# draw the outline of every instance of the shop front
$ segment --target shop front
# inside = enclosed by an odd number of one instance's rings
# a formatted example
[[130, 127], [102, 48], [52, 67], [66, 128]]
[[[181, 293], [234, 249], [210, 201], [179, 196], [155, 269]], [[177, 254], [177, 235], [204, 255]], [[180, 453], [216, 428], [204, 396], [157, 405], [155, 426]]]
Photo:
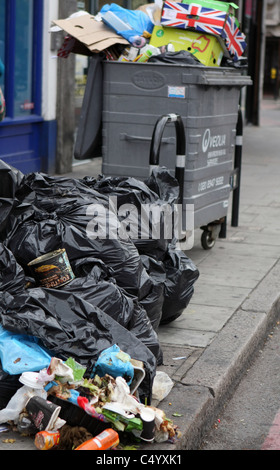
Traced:
[[42, 108], [43, 62], [44, 4], [44, 0], [0, 0], [0, 56], [5, 68], [4, 72], [0, 78], [0, 84], [6, 100], [6, 116], [0, 125], [0, 159], [26, 173], [43, 170], [49, 166], [50, 149], [55, 147], [55, 120], [47, 121], [43, 118]]

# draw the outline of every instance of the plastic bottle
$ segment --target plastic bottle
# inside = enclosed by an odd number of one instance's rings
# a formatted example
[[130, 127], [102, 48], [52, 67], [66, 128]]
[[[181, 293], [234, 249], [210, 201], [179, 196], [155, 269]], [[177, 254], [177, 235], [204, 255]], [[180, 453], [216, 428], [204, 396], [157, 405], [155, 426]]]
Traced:
[[117, 432], [110, 428], [105, 430], [101, 433], [95, 437], [85, 442], [76, 448], [75, 450], [105, 450], [110, 449], [117, 446], [119, 443], [119, 436]]
[[58, 431], [52, 431], [54, 432], [46, 431], [41, 431], [36, 434], [34, 443], [36, 447], [40, 450], [48, 450], [57, 445], [58, 445], [60, 437], [60, 432]]
[[140, 50], [140, 54], [135, 58], [134, 62], [144, 62], [148, 61], [148, 59], [154, 55], [156, 55], [160, 54], [160, 50], [154, 46], [150, 45], [147, 45]]
[[160, 46], [159, 48], [161, 53], [170, 52], [175, 52], [175, 49], [173, 44], [172, 43], [168, 43], [167, 45]]
[[126, 48], [118, 59], [119, 62], [125, 62], [134, 61], [134, 60], [139, 54], [139, 49], [135, 47], [130, 47]]

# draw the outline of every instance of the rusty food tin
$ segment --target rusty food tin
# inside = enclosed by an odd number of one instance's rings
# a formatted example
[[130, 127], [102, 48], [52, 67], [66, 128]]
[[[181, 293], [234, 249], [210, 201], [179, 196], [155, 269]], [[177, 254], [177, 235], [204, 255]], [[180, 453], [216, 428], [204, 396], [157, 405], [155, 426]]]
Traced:
[[36, 280], [41, 287], [52, 288], [57, 288], [62, 286], [68, 283], [74, 279], [74, 275], [65, 249], [59, 249], [41, 256], [35, 259], [28, 263], [28, 265], [31, 269]]

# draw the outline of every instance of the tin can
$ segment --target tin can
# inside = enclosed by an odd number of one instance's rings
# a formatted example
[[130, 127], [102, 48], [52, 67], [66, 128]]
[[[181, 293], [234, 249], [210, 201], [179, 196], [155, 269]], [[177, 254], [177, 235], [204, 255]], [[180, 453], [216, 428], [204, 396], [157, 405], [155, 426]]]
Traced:
[[59, 444], [60, 436], [60, 432], [58, 431], [51, 431], [53, 432], [47, 431], [42, 431], [38, 433], [37, 433], [35, 437], [34, 443], [36, 447], [40, 450], [48, 450]]
[[28, 265], [31, 269], [33, 273], [35, 279], [41, 287], [52, 288], [57, 288], [62, 286], [68, 283], [74, 279], [74, 275], [65, 249], [59, 249], [41, 256], [35, 259], [28, 263]]

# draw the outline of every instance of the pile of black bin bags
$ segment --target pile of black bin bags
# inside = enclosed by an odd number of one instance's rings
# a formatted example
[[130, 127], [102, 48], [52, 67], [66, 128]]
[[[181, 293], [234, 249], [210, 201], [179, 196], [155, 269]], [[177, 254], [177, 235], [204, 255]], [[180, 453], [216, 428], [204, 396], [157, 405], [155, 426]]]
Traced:
[[[175, 248], [174, 241], [165, 239], [151, 240], [108, 238], [96, 239], [87, 236], [87, 227], [93, 216], [89, 206], [100, 203], [114, 217], [119, 217], [119, 213], [110, 207], [112, 196], [116, 196], [118, 206], [126, 203], [138, 206], [143, 203], [175, 203], [178, 196], [178, 184], [166, 169], [157, 169], [145, 183], [133, 178], [86, 177], [80, 180], [62, 177], [53, 177], [40, 173], [24, 174], [0, 160], [0, 323], [4, 329], [15, 333], [31, 335], [53, 356], [59, 357], [63, 360], [72, 357], [85, 367], [89, 376], [98, 357], [103, 350], [116, 344], [133, 358], [143, 362], [146, 374], [138, 390], [140, 398], [150, 401], [153, 380], [157, 365], [162, 364], [162, 354], [157, 335], [158, 325], [171, 322], [179, 316], [188, 304], [193, 294], [193, 285], [199, 275], [197, 268], [185, 254]], [[60, 248], [65, 248], [75, 277], [71, 282], [56, 289], [42, 288], [36, 284], [27, 265], [32, 259]], [[11, 397], [21, 385], [17, 376], [12, 376], [3, 371], [0, 362], [0, 409], [5, 407]]]

